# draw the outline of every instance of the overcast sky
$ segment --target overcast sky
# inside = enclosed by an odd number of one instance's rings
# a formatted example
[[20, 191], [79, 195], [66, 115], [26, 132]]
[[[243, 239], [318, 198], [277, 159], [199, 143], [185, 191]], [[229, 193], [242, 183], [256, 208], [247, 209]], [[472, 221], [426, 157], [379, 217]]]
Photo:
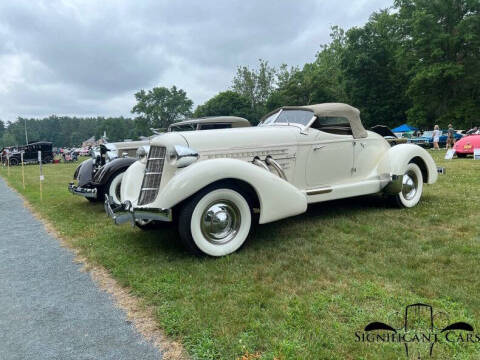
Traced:
[[276, 66], [280, 64], [299, 65], [312, 60], [320, 45], [329, 42], [330, 26], [337, 25], [347, 28], [364, 24], [372, 12], [392, 5], [392, 0], [206, 0], [145, 1], [141, 0], [45, 0], [0, 0], [0, 120], [14, 120], [17, 116], [38, 117], [51, 115], [108, 116], [131, 116], [130, 111], [134, 103], [134, 93], [140, 89], [149, 89], [155, 86], [176, 86], [185, 90], [196, 106], [217, 93], [229, 88], [237, 65], [256, 65], [259, 57]]

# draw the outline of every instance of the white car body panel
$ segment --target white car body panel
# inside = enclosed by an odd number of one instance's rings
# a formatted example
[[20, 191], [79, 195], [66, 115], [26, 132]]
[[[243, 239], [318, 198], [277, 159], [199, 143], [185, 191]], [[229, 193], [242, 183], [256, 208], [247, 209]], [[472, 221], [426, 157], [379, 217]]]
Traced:
[[300, 214], [306, 211], [307, 207], [306, 195], [292, 185], [272, 173], [268, 172], [257, 166], [247, 162], [235, 159], [223, 159], [202, 160], [180, 171], [168, 182], [166, 187], [162, 189], [157, 198], [149, 207], [169, 209], [208, 185], [223, 179], [234, 179], [244, 181], [253, 187], [259, 199], [261, 212], [259, 222], [265, 223]]
[[[437, 168], [431, 156], [419, 146], [408, 144], [401, 144], [392, 148], [383, 137], [373, 132], [364, 130], [360, 123], [356, 130], [359, 136], [331, 133], [310, 127], [296, 124], [276, 124], [267, 126], [171, 133], [164, 134], [152, 139], [150, 145], [167, 148], [159, 190], [154, 201], [138, 207], [137, 202], [141, 189], [146, 159], [138, 161], [128, 169], [122, 182], [122, 200], [129, 200], [134, 207], [147, 208], [170, 209], [208, 185], [222, 179], [236, 179], [244, 181], [254, 188], [260, 203], [260, 223], [266, 223], [302, 213], [308, 208], [306, 204], [381, 192], [396, 177], [403, 176], [408, 163], [414, 159], [419, 162], [427, 176], [424, 182], [431, 184], [437, 180]], [[175, 145], [188, 147], [198, 152], [199, 157], [194, 163], [182, 169], [176, 167], [174, 161], [169, 158]], [[265, 162], [267, 155], [275, 160], [283, 170], [286, 179], [281, 178], [270, 164], [267, 171]], [[262, 167], [253, 164], [255, 157], [264, 163]]]
[[387, 152], [384, 155], [378, 164], [378, 166], [373, 170], [372, 174], [379, 173], [404, 174], [407, 165], [412, 159], [417, 158], [422, 159], [426, 166], [428, 171], [428, 178], [423, 180], [425, 183], [432, 184], [437, 181], [438, 176], [436, 164], [428, 152], [420, 146], [413, 144], [401, 144], [393, 147]]

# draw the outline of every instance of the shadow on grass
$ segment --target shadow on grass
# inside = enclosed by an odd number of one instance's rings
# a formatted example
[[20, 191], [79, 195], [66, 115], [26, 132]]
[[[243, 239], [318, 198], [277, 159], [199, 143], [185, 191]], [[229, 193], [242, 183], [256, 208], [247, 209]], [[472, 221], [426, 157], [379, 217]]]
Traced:
[[[303, 235], [297, 231], [301, 228], [307, 228], [317, 226], [321, 222], [332, 220], [340, 216], [350, 218], [356, 214], [360, 214], [367, 211], [376, 212], [375, 210], [382, 211], [386, 209], [394, 209], [388, 202], [386, 198], [380, 195], [369, 195], [359, 197], [330, 201], [309, 205], [307, 212], [293, 217], [262, 225], [257, 224], [252, 227], [251, 232], [241, 251], [257, 251], [262, 250], [269, 251], [272, 247], [281, 246], [289, 246], [288, 242], [294, 242], [297, 237]], [[127, 251], [134, 251], [138, 255], [149, 258], [161, 255], [165, 258], [177, 257], [180, 261], [190, 257], [194, 259], [209, 259], [205, 257], [196, 257], [187, 252], [181, 243], [175, 223], [162, 223], [155, 229], [142, 230], [129, 224], [114, 225], [104, 212], [103, 203], [77, 202], [73, 205], [77, 211], [91, 214], [94, 218], [104, 217], [104, 221], [110, 223], [107, 227], [112, 229], [109, 233], [125, 247], [131, 248]]]

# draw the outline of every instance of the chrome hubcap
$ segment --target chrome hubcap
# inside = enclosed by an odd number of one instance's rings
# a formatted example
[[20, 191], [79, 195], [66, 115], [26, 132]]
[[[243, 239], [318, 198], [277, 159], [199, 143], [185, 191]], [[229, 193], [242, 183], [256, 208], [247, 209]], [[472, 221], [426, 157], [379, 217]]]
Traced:
[[232, 202], [225, 200], [221, 200], [210, 204], [202, 214], [201, 223], [201, 230], [204, 237], [211, 243], [217, 245], [225, 244], [232, 240], [236, 235], [240, 227], [241, 219], [240, 212], [237, 206]]
[[418, 185], [418, 181], [417, 177], [415, 173], [411, 171], [408, 171], [403, 177], [403, 179], [402, 184], [403, 182], [402, 191], [403, 197], [407, 200], [412, 200], [415, 196], [417, 192]]

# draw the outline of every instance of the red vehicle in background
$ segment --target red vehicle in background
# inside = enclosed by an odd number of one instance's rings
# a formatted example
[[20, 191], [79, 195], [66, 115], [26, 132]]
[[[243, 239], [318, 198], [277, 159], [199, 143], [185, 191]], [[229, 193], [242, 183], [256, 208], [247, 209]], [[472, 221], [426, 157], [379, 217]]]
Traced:
[[456, 155], [460, 158], [465, 157], [469, 154], [473, 155], [474, 151], [475, 148], [480, 149], [480, 134], [471, 134], [473, 135], [468, 135], [464, 137], [456, 142], [454, 148]]

